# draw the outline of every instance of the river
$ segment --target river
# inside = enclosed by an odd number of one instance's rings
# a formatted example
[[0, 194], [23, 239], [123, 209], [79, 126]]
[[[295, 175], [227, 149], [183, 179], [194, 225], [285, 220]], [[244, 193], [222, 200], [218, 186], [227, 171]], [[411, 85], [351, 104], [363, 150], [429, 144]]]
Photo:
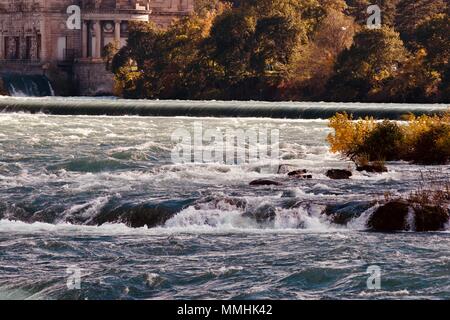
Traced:
[[[450, 166], [423, 167], [399, 162], [387, 163], [389, 173], [375, 174], [355, 172], [350, 180], [332, 180], [325, 176], [326, 169], [353, 168], [353, 164], [330, 152], [325, 136], [331, 132], [325, 119], [276, 119], [249, 117], [221, 118], [57, 115], [20, 113], [0, 113], [0, 299], [216, 299], [385, 299], [450, 299], [450, 232], [421, 233], [411, 232], [385, 234], [368, 232], [365, 224], [375, 204], [345, 226], [334, 224], [322, 213], [327, 204], [376, 201], [382, 199], [385, 192], [404, 195], [416, 189], [424, 179], [449, 180]], [[174, 130], [194, 131], [195, 125], [225, 133], [229, 130], [266, 130], [279, 132], [277, 163], [308, 170], [313, 179], [289, 179], [286, 175], [269, 170], [265, 161], [236, 164], [210, 163], [173, 163], [173, 151], [178, 142], [173, 140]], [[368, 286], [368, 267], [380, 268], [381, 287], [373, 289]], [[73, 269], [80, 271], [81, 289], [68, 289], [67, 281]], [[273, 179], [282, 184], [274, 186], [248, 186], [255, 179]], [[254, 218], [260, 212], [273, 212], [273, 220], [261, 222]], [[142, 225], [150, 215], [153, 225]]]

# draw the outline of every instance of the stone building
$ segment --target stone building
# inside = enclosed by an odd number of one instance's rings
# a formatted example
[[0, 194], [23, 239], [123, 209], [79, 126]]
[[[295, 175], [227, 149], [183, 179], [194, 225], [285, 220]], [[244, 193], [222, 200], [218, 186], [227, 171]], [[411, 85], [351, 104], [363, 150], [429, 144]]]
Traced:
[[[112, 75], [106, 71], [101, 56], [102, 48], [109, 43], [125, 44], [128, 34], [128, 21], [154, 21], [157, 26], [164, 27], [170, 24], [173, 19], [190, 13], [193, 9], [193, 0], [0, 0], [0, 73], [42, 74], [46, 75], [57, 84], [63, 82], [71, 81], [80, 95], [92, 95], [112, 92]], [[66, 9], [73, 4], [81, 7], [81, 28], [69, 29], [66, 23], [70, 15]]]

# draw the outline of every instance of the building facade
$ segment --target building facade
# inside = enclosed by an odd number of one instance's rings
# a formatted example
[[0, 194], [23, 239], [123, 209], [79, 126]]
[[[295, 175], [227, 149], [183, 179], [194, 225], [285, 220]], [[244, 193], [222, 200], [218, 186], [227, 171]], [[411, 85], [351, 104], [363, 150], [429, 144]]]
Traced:
[[[46, 74], [53, 82], [72, 81], [79, 95], [92, 95], [112, 92], [112, 75], [106, 71], [101, 56], [102, 49], [109, 43], [125, 45], [128, 34], [128, 22], [133, 21], [152, 21], [161, 28], [169, 25], [173, 19], [189, 14], [193, 9], [193, 0], [0, 0], [0, 72], [31, 74]], [[80, 7], [81, 19], [80, 28], [72, 29], [68, 27], [67, 22], [71, 14], [66, 11], [71, 4]]]

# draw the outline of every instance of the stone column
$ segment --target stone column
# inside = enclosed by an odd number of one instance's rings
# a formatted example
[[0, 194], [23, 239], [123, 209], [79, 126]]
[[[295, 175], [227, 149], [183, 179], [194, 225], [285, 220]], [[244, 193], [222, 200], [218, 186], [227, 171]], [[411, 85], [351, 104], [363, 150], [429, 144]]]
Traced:
[[88, 54], [88, 30], [89, 26], [88, 21], [84, 21], [83, 19], [82, 26], [82, 36], [81, 40], [82, 44], [82, 58], [87, 58]]
[[48, 58], [47, 37], [46, 28], [46, 22], [44, 17], [42, 17], [40, 23], [40, 30], [41, 40], [40, 57], [41, 61], [46, 61]]
[[114, 45], [118, 47], [117, 48], [118, 50], [121, 46], [121, 31], [120, 29], [121, 25], [121, 21], [116, 20], [115, 22], [114, 35], [114, 41], [115, 41]]
[[101, 28], [100, 21], [95, 21], [94, 23], [95, 41], [95, 51], [94, 58], [101, 58]]
[[5, 43], [4, 37], [1, 33], [0, 36], [0, 59], [4, 59], [5, 58], [4, 55], [5, 48], [4, 47], [4, 41]]

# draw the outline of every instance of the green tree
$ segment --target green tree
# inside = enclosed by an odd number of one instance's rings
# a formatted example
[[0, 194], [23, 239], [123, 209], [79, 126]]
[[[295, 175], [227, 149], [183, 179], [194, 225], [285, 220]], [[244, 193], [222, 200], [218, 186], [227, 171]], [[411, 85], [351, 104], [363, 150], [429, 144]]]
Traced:
[[190, 68], [199, 59], [201, 44], [209, 34], [212, 18], [210, 17], [203, 18], [195, 15], [174, 22], [167, 30], [160, 30], [150, 23], [135, 23], [130, 26], [128, 44], [116, 56], [113, 62], [113, 70], [116, 70], [116, 76], [119, 82], [130, 83], [131, 78], [134, 85], [128, 85], [126, 95], [149, 98], [175, 98], [184, 99], [195, 93], [191, 91], [192, 87], [188, 81]]
[[254, 35], [256, 24], [256, 20], [241, 11], [232, 10], [234, 11], [228, 11], [223, 14], [218, 16], [211, 29], [210, 36], [208, 40], [208, 44], [211, 48], [211, 58], [219, 64], [223, 68], [224, 76], [229, 82], [237, 81], [241, 78], [245, 78], [251, 74], [250, 61], [252, 50], [252, 42]]
[[328, 87], [331, 93], [330, 99], [340, 101], [366, 101], [374, 98], [382, 89], [385, 82], [395, 76], [398, 72], [398, 68], [407, 59], [407, 52], [398, 34], [392, 28], [372, 29], [374, 30], [365, 29], [355, 35], [353, 44], [348, 50], [344, 50], [338, 59], [336, 66], [336, 74], [330, 80]]
[[261, 18], [277, 16], [282, 16], [289, 20], [293, 24], [297, 24], [299, 32], [303, 32], [302, 36], [306, 38], [307, 35], [314, 31], [318, 23], [325, 16], [325, 8], [320, 4], [319, 0], [247, 0], [242, 2], [240, 7], [247, 15], [251, 15], [257, 18]]
[[281, 16], [274, 16], [265, 18], [258, 20], [256, 27], [253, 41], [254, 45], [252, 49], [251, 64], [257, 75], [262, 76], [269, 72], [286, 72], [294, 52], [299, 47], [299, 33], [298, 28], [285, 17]]

